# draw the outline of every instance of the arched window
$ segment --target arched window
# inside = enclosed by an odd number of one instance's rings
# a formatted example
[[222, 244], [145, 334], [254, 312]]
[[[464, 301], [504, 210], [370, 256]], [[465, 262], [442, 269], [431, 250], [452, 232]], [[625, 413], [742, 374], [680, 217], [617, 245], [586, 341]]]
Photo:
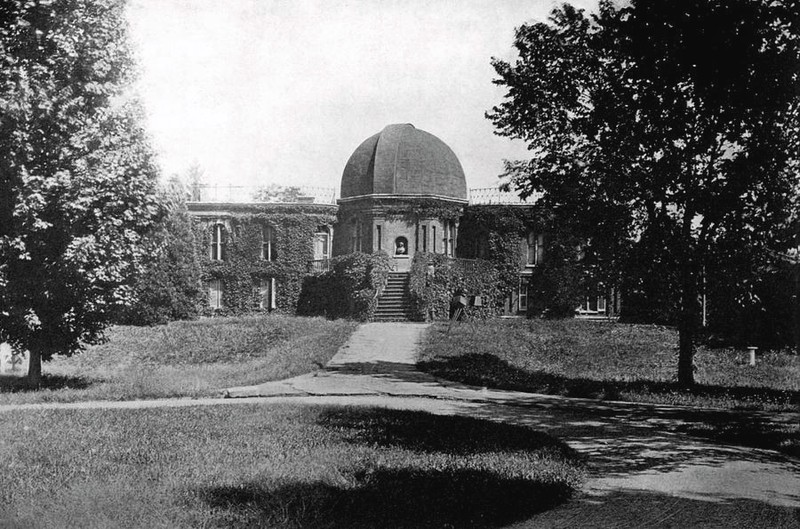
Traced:
[[227, 234], [225, 228], [222, 224], [218, 223], [212, 226], [209, 254], [210, 260], [221, 261], [225, 260], [225, 242]]
[[272, 226], [266, 225], [262, 227], [262, 234], [261, 259], [267, 261], [273, 261], [277, 259], [276, 242], [276, 234], [275, 230]]
[[408, 240], [404, 237], [398, 237], [395, 241], [395, 255], [399, 255], [404, 256], [408, 255]]

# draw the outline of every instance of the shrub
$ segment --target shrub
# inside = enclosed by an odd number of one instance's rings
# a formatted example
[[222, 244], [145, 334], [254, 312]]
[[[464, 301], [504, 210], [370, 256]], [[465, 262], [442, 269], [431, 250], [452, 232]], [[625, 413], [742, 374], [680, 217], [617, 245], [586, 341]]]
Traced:
[[330, 318], [346, 317], [364, 321], [371, 320], [377, 306], [377, 299], [388, 281], [388, 276], [391, 269], [390, 258], [385, 252], [381, 251], [372, 254], [354, 253], [332, 258], [330, 270], [317, 276], [309, 276], [304, 278], [298, 306], [298, 315], [323, 315]]

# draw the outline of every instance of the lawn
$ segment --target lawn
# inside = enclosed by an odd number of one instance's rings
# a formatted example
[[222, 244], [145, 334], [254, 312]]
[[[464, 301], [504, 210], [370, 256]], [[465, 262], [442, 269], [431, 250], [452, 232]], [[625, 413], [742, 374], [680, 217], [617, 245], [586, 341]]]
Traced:
[[120, 400], [177, 397], [195, 397], [215, 395], [223, 388], [285, 378], [312, 371], [328, 361], [351, 335], [357, 324], [349, 321], [279, 315], [244, 317], [206, 318], [195, 321], [173, 322], [163, 326], [147, 327], [114, 326], [107, 331], [107, 343], [90, 347], [84, 352], [69, 358], [57, 357], [43, 366], [44, 375], [43, 390], [24, 392], [20, 378], [0, 377], [0, 404], [11, 404], [56, 401], [103, 400]]
[[721, 408], [796, 411], [800, 389], [800, 357], [785, 351], [760, 354], [756, 367], [749, 366], [747, 351], [698, 348], [695, 358], [695, 375], [697, 386], [693, 391], [680, 390], [676, 384], [677, 364], [677, 334], [674, 329], [661, 326], [621, 324], [573, 319], [552, 321], [540, 320], [498, 319], [454, 325], [448, 335], [446, 324], [429, 328], [419, 359], [422, 368], [438, 375], [476, 385], [568, 396], [672, 404], [701, 405]]
[[[448, 335], [446, 323], [432, 326], [428, 331], [419, 356], [419, 368], [439, 377], [477, 386], [586, 398], [744, 410], [797, 412], [800, 401], [800, 357], [787, 351], [774, 351], [759, 355], [756, 367], [750, 366], [748, 352], [729, 349], [698, 348], [695, 358], [696, 387], [688, 391], [677, 386], [677, 332], [673, 329], [660, 326], [634, 325], [570, 319], [553, 321], [539, 320], [498, 319], [461, 323], [453, 326]], [[774, 424], [766, 422], [743, 429], [738, 424], [735, 437], [745, 444], [777, 449], [800, 456], [800, 425], [790, 423]], [[716, 432], [707, 432], [708, 436], [723, 439], [732, 435], [732, 425], [719, 425]]]
[[439, 527], [499, 527], [528, 518], [567, 500], [584, 478], [582, 464], [574, 452], [555, 438], [528, 428], [466, 418], [382, 409], [249, 404], [130, 410], [49, 410], [3, 412], [0, 433], [0, 527], [274, 527], [278, 528]]

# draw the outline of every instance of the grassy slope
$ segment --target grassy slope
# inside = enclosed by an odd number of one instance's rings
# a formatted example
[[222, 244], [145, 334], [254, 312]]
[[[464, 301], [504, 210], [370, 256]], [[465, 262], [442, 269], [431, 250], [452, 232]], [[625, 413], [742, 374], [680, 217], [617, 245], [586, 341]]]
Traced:
[[573, 451], [548, 435], [525, 428], [456, 417], [440, 417], [424, 413], [375, 409], [243, 405], [176, 409], [3, 412], [0, 444], [0, 526], [5, 527], [351, 527], [495, 527], [526, 519], [567, 499], [584, 475]]
[[423, 368], [476, 384], [579, 397], [604, 398], [665, 403], [794, 411], [800, 389], [800, 356], [772, 351], [760, 356], [756, 367], [747, 366], [747, 352], [698, 348], [695, 358], [697, 389], [691, 392], [679, 391], [675, 382], [677, 367], [677, 334], [673, 329], [657, 326], [615, 324], [576, 320], [545, 321], [541, 320], [492, 320], [454, 326], [449, 336], [443, 324], [429, 330], [420, 358]]
[[[748, 354], [743, 351], [698, 349], [695, 360], [697, 386], [691, 390], [680, 389], [675, 382], [677, 367], [677, 333], [666, 327], [617, 324], [575, 320], [548, 321], [536, 320], [491, 320], [455, 325], [448, 336], [446, 324], [429, 328], [420, 356], [420, 368], [440, 377], [473, 385], [576, 397], [720, 408], [796, 412], [800, 403], [800, 357], [784, 352], [771, 352], [760, 356], [755, 367], [748, 366]], [[775, 449], [800, 456], [800, 424], [765, 421], [748, 425], [731, 423], [712, 425], [702, 435], [722, 440], [736, 439], [736, 443]]]
[[19, 380], [10, 378], [0, 379], [0, 404], [54, 401], [103, 400], [213, 395], [222, 388], [285, 378], [312, 371], [329, 360], [355, 329], [356, 323], [342, 320], [330, 321], [320, 318], [304, 318], [280, 315], [202, 319], [197, 321], [177, 322], [155, 327], [114, 327], [109, 329], [106, 344], [89, 347], [85, 352], [70, 358], [58, 357], [44, 365], [45, 389], [37, 392], [15, 391], [20, 387]]

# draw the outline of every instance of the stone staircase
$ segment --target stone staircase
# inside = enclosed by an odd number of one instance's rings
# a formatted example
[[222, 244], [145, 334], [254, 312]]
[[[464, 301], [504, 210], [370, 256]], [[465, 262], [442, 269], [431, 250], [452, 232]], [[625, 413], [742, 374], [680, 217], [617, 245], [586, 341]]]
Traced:
[[378, 300], [378, 304], [372, 321], [410, 321], [412, 317], [411, 302], [408, 288], [410, 275], [408, 272], [390, 272], [387, 284]]

